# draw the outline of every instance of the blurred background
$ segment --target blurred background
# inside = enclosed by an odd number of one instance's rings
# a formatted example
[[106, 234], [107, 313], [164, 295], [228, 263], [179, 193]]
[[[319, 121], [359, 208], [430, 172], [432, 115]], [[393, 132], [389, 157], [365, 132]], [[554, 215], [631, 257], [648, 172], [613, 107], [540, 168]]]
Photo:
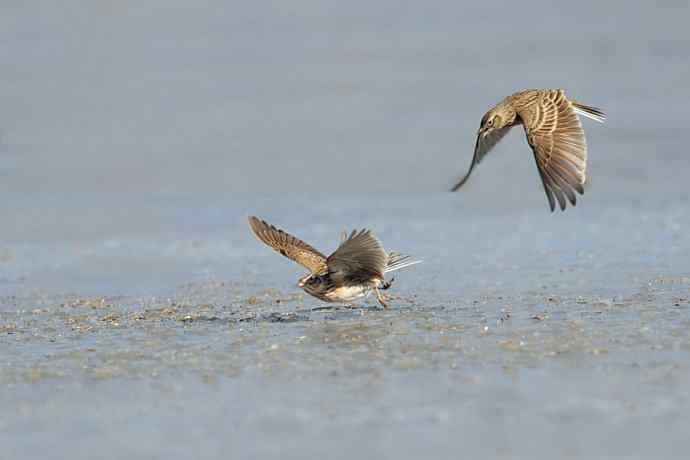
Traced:
[[[603, 127], [585, 121], [591, 156], [591, 170], [596, 183], [643, 188], [658, 186], [673, 188], [679, 166], [687, 173], [682, 132], [689, 115], [690, 71], [688, 60], [690, 33], [685, 26], [690, 8], [685, 0], [655, 4], [620, 2], [457, 2], [271, 1], [256, 2], [95, 0], [62, 2], [5, 0], [0, 17], [0, 52], [5, 66], [0, 81], [0, 185], [2, 193], [116, 193], [339, 192], [442, 192], [469, 166], [478, 122], [488, 108], [513, 91], [528, 88], [565, 88], [571, 97], [606, 110], [610, 121]], [[530, 153], [520, 132], [515, 132], [477, 176], [473, 201], [500, 185], [506, 196], [540, 190]], [[593, 193], [589, 200], [603, 200], [603, 193]]]
[[[30, 279], [29, 274], [56, 267], [50, 263], [29, 267], [64, 239], [101, 239], [129, 234], [202, 231], [244, 232], [244, 215], [258, 212], [252, 201], [260, 194], [285, 198], [280, 208], [304, 205], [287, 224], [298, 225], [310, 216], [338, 226], [371, 225], [371, 219], [334, 213], [327, 222], [313, 210], [322, 198], [336, 194], [359, 195], [360, 206], [392, 193], [444, 193], [470, 165], [476, 130], [483, 112], [507, 95], [524, 88], [565, 88], [572, 98], [605, 109], [610, 118], [604, 126], [585, 120], [592, 184], [580, 204], [557, 219], [583, 219], [599, 205], [637, 204], [687, 196], [690, 173], [683, 130], [690, 114], [690, 34], [686, 26], [690, 5], [683, 1], [656, 4], [620, 2], [461, 2], [267, 1], [263, 2], [98, 0], [61, 2], [5, 0], [0, 15], [0, 55], [4, 64], [0, 80], [0, 242], [4, 240], [3, 259], [17, 264], [0, 263], [5, 280]], [[458, 223], [471, 221], [472, 213], [518, 214], [533, 211], [544, 218], [547, 204], [532, 156], [521, 130], [514, 130], [478, 169], [465, 190], [444, 200], [437, 211], [456, 213]], [[32, 253], [31, 240], [48, 244]]]

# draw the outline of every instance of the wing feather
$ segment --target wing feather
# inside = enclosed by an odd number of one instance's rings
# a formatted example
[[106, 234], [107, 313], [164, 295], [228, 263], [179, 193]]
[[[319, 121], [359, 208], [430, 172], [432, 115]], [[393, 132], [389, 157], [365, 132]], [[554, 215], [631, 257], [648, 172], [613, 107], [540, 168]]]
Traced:
[[501, 129], [494, 130], [485, 136], [478, 134], [475, 145], [474, 153], [471, 165], [468, 171], [450, 191], [456, 191], [463, 186], [470, 176], [475, 166], [479, 164], [487, 153], [489, 153], [498, 142], [505, 136], [512, 126], [512, 124]]
[[340, 285], [346, 282], [369, 280], [373, 277], [383, 278], [384, 273], [388, 260], [388, 255], [379, 241], [369, 230], [363, 229], [359, 231], [353, 231], [326, 260], [330, 277], [336, 284]]
[[250, 227], [257, 238], [261, 241], [286, 257], [309, 269], [313, 273], [325, 271], [326, 267], [326, 257], [313, 247], [301, 240], [281, 230], [254, 216], [250, 216], [248, 220]]
[[[528, 142], [532, 148], [551, 210], [555, 210], [554, 195], [562, 211], [566, 208], [566, 196], [571, 205], [576, 206], [576, 196], [574, 192], [584, 194], [583, 186], [586, 180], [587, 147], [583, 129], [572, 102], [567, 99], [562, 90], [549, 90], [543, 92], [542, 97], [537, 100], [538, 110], [523, 113], [517, 112], [522, 117]], [[535, 112], [540, 115], [530, 117]]]

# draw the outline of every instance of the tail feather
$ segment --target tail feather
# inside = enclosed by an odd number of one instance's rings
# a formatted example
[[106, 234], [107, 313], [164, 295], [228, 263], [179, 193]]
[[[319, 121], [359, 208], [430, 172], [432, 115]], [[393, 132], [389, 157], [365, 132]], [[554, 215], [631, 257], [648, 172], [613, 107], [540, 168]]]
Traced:
[[584, 105], [573, 101], [573, 110], [578, 114], [587, 117], [596, 121], [602, 123], [606, 120], [606, 115], [601, 109]]
[[388, 255], [389, 257], [387, 265], [384, 272], [387, 273], [394, 271], [413, 265], [417, 264], [422, 262], [419, 260], [414, 260], [411, 256], [394, 252], [390, 252]]

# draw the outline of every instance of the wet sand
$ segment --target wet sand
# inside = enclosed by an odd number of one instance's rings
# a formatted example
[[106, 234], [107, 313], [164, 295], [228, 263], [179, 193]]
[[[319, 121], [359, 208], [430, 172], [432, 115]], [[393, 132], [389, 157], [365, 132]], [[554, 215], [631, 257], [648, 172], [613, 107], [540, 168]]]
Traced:
[[[458, 195], [383, 196], [369, 206], [361, 197], [322, 198], [309, 219], [289, 209], [298, 196], [222, 200], [227, 212], [217, 216], [212, 198], [193, 211], [188, 202], [168, 202], [169, 208], [223, 231], [160, 232], [49, 244], [39, 242], [8, 247], [16, 262], [5, 262], [5, 294], [0, 303], [0, 340], [3, 352], [0, 436], [6, 458], [24, 457], [51, 446], [70, 458], [114, 458], [129, 455], [265, 458], [317, 455], [338, 458], [379, 456], [407, 458], [431, 451], [435, 457], [578, 458], [682, 458], [690, 417], [690, 258], [690, 217], [681, 201], [618, 207], [593, 202], [555, 217], [540, 207], [511, 215], [483, 213], [458, 205]], [[324, 209], [338, 209], [350, 224], [370, 224], [388, 247], [421, 256], [425, 263], [399, 273], [392, 289], [392, 309], [383, 311], [372, 299], [353, 308], [325, 304], [302, 293], [294, 284], [302, 269], [264, 247], [250, 235], [243, 218], [251, 209], [327, 251], [336, 245], [339, 230], [317, 215]], [[133, 207], [144, 216], [162, 204], [158, 201]], [[410, 222], [407, 207], [425, 210]], [[73, 258], [55, 256], [68, 246]], [[22, 266], [12, 281], [10, 266]], [[23, 254], [35, 257], [21, 265]]]

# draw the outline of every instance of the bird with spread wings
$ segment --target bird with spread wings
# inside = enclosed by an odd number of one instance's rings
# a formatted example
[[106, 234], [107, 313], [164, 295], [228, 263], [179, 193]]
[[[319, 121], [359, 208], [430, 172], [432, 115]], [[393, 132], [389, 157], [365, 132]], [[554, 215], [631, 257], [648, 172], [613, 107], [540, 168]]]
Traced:
[[308, 269], [309, 273], [299, 279], [298, 286], [314, 297], [327, 302], [349, 302], [365, 297], [373, 291], [381, 305], [388, 309], [388, 305], [381, 291], [389, 288], [393, 280], [387, 281], [383, 278], [386, 274], [418, 263], [409, 256], [394, 252], [386, 252], [380, 242], [370, 230], [364, 229], [341, 235], [341, 243], [333, 253], [327, 257], [309, 244], [252, 215], [248, 220], [252, 231], [258, 239], [281, 254]]
[[603, 123], [606, 117], [602, 110], [582, 104], [567, 98], [563, 90], [553, 90], [543, 89], [520, 91], [506, 98], [486, 113], [482, 119], [477, 136], [472, 162], [467, 173], [451, 190], [456, 191], [465, 184], [475, 167], [507, 133], [512, 127], [521, 124], [524, 128], [528, 143], [532, 149], [551, 211], [555, 210], [557, 200], [561, 210], [565, 210], [568, 200], [574, 207], [577, 201], [575, 192], [582, 195], [587, 177], [587, 146], [585, 136], [578, 114]]

